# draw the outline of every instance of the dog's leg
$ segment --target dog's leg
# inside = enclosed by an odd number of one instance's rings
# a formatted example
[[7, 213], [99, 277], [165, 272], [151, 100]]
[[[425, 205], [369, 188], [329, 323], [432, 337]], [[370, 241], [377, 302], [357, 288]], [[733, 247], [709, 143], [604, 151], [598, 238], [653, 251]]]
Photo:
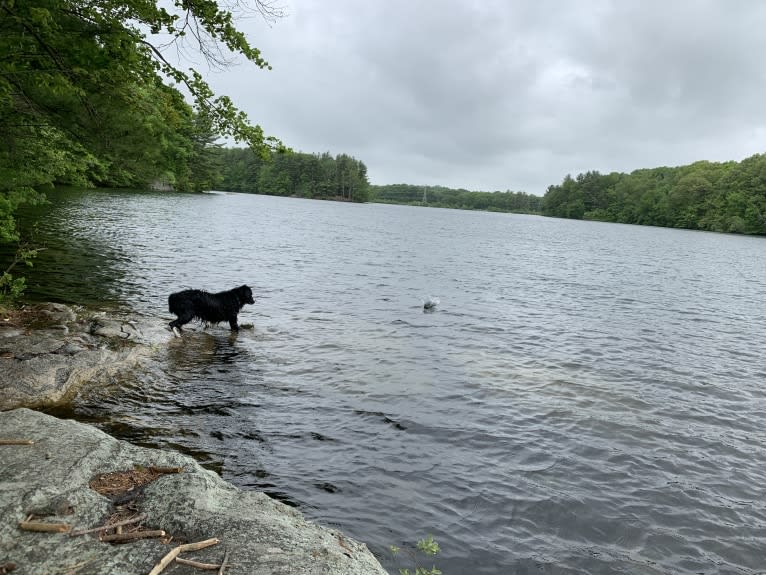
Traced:
[[169, 323], [169, 327], [176, 337], [181, 338], [182, 326], [188, 323], [192, 320], [194, 316], [193, 312], [187, 309], [178, 311], [174, 311], [178, 318]]
[[230, 318], [229, 321], [231, 331], [238, 332], [239, 328], [236, 315], [235, 317]]
[[181, 328], [182, 322], [181, 324], [180, 319], [172, 320], [169, 324], [169, 328], [174, 335], [175, 337], [180, 338], [181, 336]]

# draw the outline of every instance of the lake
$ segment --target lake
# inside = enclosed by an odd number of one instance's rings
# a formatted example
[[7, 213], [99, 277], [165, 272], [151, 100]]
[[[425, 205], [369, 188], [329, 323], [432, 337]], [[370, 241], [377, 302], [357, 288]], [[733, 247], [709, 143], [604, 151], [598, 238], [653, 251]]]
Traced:
[[[42, 216], [36, 238], [47, 245], [29, 275], [31, 298], [118, 307], [162, 326], [169, 320], [167, 294], [189, 287], [220, 291], [246, 283], [253, 287], [257, 303], [242, 310], [239, 323], [255, 326], [232, 337], [226, 327], [192, 326], [181, 340], [167, 335], [155, 361], [133, 379], [81, 395], [65, 413], [137, 444], [181, 449], [243, 489], [259, 489], [301, 510], [308, 517], [367, 543], [390, 572], [415, 565], [405, 551], [416, 541], [432, 533], [442, 552], [419, 563], [438, 566], [447, 575], [529, 573], [763, 573], [766, 544], [766, 363], [764, 357], [766, 238], [760, 238], [506, 214], [370, 204], [362, 205], [237, 194], [130, 193], [115, 191], [75, 191], [52, 195], [52, 204], [34, 212]], [[434, 313], [423, 312], [423, 300], [431, 295], [441, 300]], [[387, 549], [392, 544], [406, 549], [395, 557]]]

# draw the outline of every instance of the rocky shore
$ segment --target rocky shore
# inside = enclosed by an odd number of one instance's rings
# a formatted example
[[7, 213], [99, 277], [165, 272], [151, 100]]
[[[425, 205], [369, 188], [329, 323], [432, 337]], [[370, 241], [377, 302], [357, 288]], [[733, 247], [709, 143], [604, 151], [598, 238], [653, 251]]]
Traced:
[[[41, 574], [61, 573], [130, 575], [154, 572], [184, 574], [205, 572], [187, 562], [194, 561], [228, 574], [386, 574], [367, 547], [336, 531], [307, 522], [298, 511], [257, 492], [243, 492], [197, 464], [193, 459], [175, 452], [138, 447], [116, 439], [91, 426], [30, 410], [67, 401], [84, 385], [98, 385], [137, 367], [171, 334], [98, 314], [87, 314], [55, 303], [35, 309], [29, 317], [0, 317], [0, 547], [0, 573]], [[185, 552], [163, 566], [160, 561], [184, 544], [213, 540], [217, 543], [196, 551]], [[77, 536], [72, 533], [105, 526], [110, 527]], [[114, 525], [127, 520], [125, 528]], [[124, 539], [116, 544], [107, 539]]]
[[5, 314], [0, 320], [0, 410], [21, 406], [40, 407], [58, 404], [71, 398], [81, 386], [104, 383], [117, 374], [138, 366], [142, 358], [148, 356], [160, 339], [152, 341], [133, 322], [108, 317], [103, 313], [78, 311], [68, 306], [52, 303]]

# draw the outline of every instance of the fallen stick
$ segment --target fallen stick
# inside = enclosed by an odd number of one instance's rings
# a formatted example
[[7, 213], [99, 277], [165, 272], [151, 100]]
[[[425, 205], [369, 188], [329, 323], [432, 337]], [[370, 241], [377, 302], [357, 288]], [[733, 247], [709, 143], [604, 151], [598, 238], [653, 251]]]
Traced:
[[151, 466], [147, 468], [154, 472], [164, 474], [175, 474], [184, 472], [184, 467], [167, 467], [155, 466]]
[[177, 548], [182, 552], [199, 550], [220, 543], [220, 540], [216, 538], [211, 538], [203, 541], [192, 543], [179, 545]]
[[69, 536], [78, 536], [119, 527], [143, 521], [148, 516], [145, 514], [141, 514], [135, 517], [117, 522], [110, 525], [106, 524], [98, 527], [82, 530], [72, 531]]
[[149, 575], [159, 575], [181, 552], [180, 548], [176, 547], [164, 556], [160, 561], [149, 573]]
[[143, 531], [138, 531], [126, 533], [121, 533], [101, 536], [100, 539], [103, 542], [120, 542], [131, 541], [137, 539], [160, 537], [164, 537], [167, 533], [162, 530], [147, 530]]
[[198, 569], [205, 570], [218, 570], [221, 566], [217, 564], [203, 563], [196, 561], [190, 560], [179, 557], [178, 556], [175, 560], [176, 563], [193, 567]]
[[34, 440], [16, 439], [0, 439], [0, 445], [34, 445]]
[[179, 545], [166, 554], [154, 568], [150, 571], [148, 575], [159, 575], [181, 552], [197, 550], [213, 545], [218, 544], [220, 541], [216, 538], [210, 539], [194, 543]]
[[71, 525], [60, 523], [48, 523], [33, 521], [23, 521], [19, 523], [19, 528], [23, 530], [39, 532], [60, 533], [65, 533], [71, 531]]
[[224, 571], [227, 565], [229, 556], [229, 551], [228, 549], [225, 553], [222, 563], [218, 572], [218, 575], [224, 575]]

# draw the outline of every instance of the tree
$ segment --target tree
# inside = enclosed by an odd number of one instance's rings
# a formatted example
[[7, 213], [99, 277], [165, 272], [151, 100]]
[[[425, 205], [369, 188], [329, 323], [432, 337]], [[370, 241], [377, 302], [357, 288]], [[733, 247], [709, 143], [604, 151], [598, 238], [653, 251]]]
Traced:
[[713, 187], [710, 181], [700, 173], [692, 172], [681, 178], [672, 189], [668, 196], [669, 221], [677, 227], [695, 229], [699, 227], [699, 222], [705, 208], [704, 203], [712, 193]]
[[[542, 198], [521, 192], [512, 192], [508, 190], [504, 192], [497, 191], [493, 192], [471, 191], [463, 189], [453, 189], [441, 186], [420, 186], [405, 184], [369, 186], [369, 196], [373, 201], [391, 203], [423, 205], [423, 198], [427, 198], [427, 206], [463, 209], [529, 213], [540, 213]], [[359, 169], [366, 174], [366, 167], [362, 164]]]
[[629, 174], [614, 173], [604, 176], [593, 171], [573, 177], [567, 175], [562, 184], [549, 187], [543, 200], [543, 211], [545, 215], [573, 218], [598, 219], [617, 222], [753, 234], [766, 234], [766, 155], [758, 154], [739, 162], [718, 163], [703, 161], [673, 168], [665, 167], [637, 170]]
[[[40, 200], [37, 190], [56, 183], [93, 185], [140, 186], [157, 179], [170, 180], [181, 188], [194, 189], [214, 180], [211, 174], [209, 149], [214, 137], [227, 136], [246, 143], [261, 156], [281, 147], [280, 141], [264, 135], [260, 126], [253, 126], [228, 97], [215, 95], [198, 71], [171, 64], [162, 50], [192, 48], [214, 66], [226, 66], [226, 53], [240, 54], [262, 69], [270, 66], [234, 25], [235, 11], [254, 10], [271, 19], [280, 13], [266, 0], [252, 0], [250, 5], [235, 1], [229, 9], [209, 0], [0, 0], [0, 152], [0, 242], [18, 242], [19, 235], [13, 215], [20, 203]], [[193, 104], [187, 104], [177, 85], [187, 90]]]
[[266, 158], [254, 156], [245, 149], [221, 149], [218, 154], [222, 172], [221, 189], [228, 191], [238, 191], [262, 194], [323, 199], [335, 199], [366, 203], [369, 197], [369, 183], [365, 164], [346, 154], [340, 154], [334, 157], [327, 152], [320, 154], [310, 154], [298, 152], [273, 151]]

